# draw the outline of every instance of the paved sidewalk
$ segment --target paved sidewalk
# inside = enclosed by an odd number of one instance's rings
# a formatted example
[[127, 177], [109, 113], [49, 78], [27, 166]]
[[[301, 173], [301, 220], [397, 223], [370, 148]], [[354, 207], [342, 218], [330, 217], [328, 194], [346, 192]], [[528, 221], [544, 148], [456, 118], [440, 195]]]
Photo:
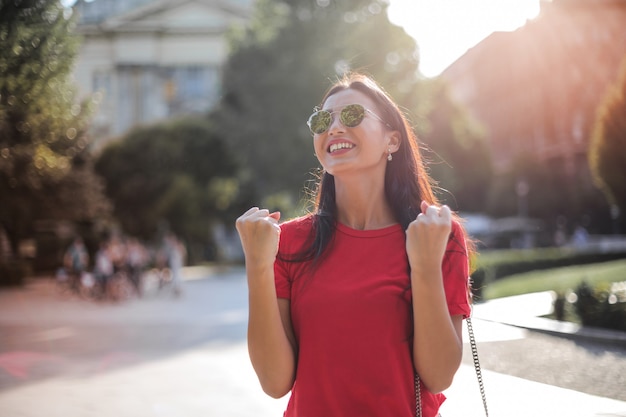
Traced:
[[[626, 402], [594, 396], [553, 386], [530, 381], [515, 377], [483, 370], [483, 375], [490, 417], [497, 417], [622, 417], [626, 417]], [[464, 364], [456, 375], [453, 385], [446, 393], [449, 399], [445, 402], [441, 409], [442, 417], [455, 416], [473, 417], [485, 416], [474, 368]]]
[[[482, 372], [490, 415], [511, 417], [544, 416], [591, 417], [626, 416], [626, 402], [587, 394], [489, 371], [483, 368]], [[527, 331], [536, 331], [568, 338], [599, 341], [626, 346], [626, 333], [607, 330], [585, 328], [569, 323], [563, 323], [539, 317], [552, 312], [553, 293], [543, 292], [494, 300], [474, 306], [473, 317], [474, 329], [478, 343], [523, 338]], [[443, 415], [483, 416], [484, 412], [475, 370], [472, 366], [463, 365], [455, 377], [453, 385], [446, 393], [449, 398], [440, 410]], [[467, 328], [463, 336], [467, 342]], [[585, 365], [572, 363], [573, 367]], [[466, 343], [465, 351], [470, 350]]]

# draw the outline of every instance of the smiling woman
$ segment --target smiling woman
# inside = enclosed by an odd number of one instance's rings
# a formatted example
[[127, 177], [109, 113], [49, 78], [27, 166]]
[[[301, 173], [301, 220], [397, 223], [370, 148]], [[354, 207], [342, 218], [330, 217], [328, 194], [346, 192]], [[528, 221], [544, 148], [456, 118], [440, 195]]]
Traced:
[[238, 218], [236, 224], [244, 252], [249, 294], [248, 348], [250, 359], [264, 391], [276, 399], [291, 393], [284, 417], [309, 416], [341, 417], [349, 415], [435, 417], [462, 359], [462, 320], [469, 317], [469, 254], [463, 228], [448, 207], [438, 205], [414, 133], [399, 107], [372, 78], [350, 73], [329, 88], [309, 121], [315, 154], [323, 170], [313, 196], [311, 213], [280, 223], [281, 213], [253, 207]]
[[457, 0], [390, 0], [388, 11], [389, 17], [392, 22], [404, 28], [418, 43], [420, 54], [420, 72], [427, 77], [437, 76], [448, 66], [468, 50], [494, 31], [512, 31], [524, 25], [527, 20], [537, 16], [540, 9], [539, 0], [479, 0], [475, 1]]

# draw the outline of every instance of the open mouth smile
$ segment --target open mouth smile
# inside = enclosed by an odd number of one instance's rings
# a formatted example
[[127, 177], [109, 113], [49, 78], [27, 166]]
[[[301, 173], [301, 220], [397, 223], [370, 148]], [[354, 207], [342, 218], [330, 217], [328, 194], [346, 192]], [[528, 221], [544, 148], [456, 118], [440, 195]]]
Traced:
[[340, 143], [335, 143], [331, 144], [328, 150], [329, 153], [333, 153], [340, 150], [347, 149], [351, 149], [355, 147], [355, 145], [347, 142], [338, 142]]

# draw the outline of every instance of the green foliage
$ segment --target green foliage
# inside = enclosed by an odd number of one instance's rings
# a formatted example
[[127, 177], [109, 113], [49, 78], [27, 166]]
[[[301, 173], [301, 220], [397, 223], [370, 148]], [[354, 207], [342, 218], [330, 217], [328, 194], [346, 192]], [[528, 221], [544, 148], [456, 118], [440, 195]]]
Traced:
[[605, 195], [610, 204], [616, 205], [622, 213], [621, 218], [622, 230], [626, 230], [626, 116], [626, 58], [622, 62], [619, 82], [610, 88], [598, 110], [590, 144], [589, 155], [589, 161], [595, 182]]
[[554, 291], [558, 293], [565, 293], [577, 287], [581, 282], [585, 281], [593, 285], [604, 283], [619, 282], [626, 279], [626, 260], [622, 259], [607, 261], [600, 261], [587, 264], [574, 264], [563, 267], [548, 267], [523, 273], [511, 274], [487, 285], [484, 291], [484, 299], [490, 299], [543, 291]]
[[25, 280], [32, 272], [30, 264], [25, 260], [14, 260], [4, 263], [0, 263], [0, 287], [12, 287], [24, 285]]
[[[305, 122], [332, 81], [347, 71], [354, 70], [370, 74], [391, 94], [412, 121], [419, 136], [452, 167], [437, 165], [433, 167], [432, 174], [442, 187], [456, 196], [456, 200], [448, 195], [441, 196], [448, 202], [465, 210], [479, 210], [491, 169], [489, 154], [479, 132], [460, 108], [452, 104], [441, 84], [419, 78], [417, 70], [418, 60], [416, 42], [401, 28], [390, 23], [386, 13], [387, 2], [380, 0], [321, 1], [305, 0], [259, 0], [249, 27], [231, 32], [232, 52], [224, 69], [223, 96], [219, 107], [211, 115], [220, 134], [234, 150], [245, 176], [265, 200], [257, 203], [294, 214], [305, 207], [297, 204], [303, 189], [309, 189], [319, 166], [313, 151], [311, 136]], [[433, 119], [429, 130], [427, 116]]]
[[483, 212], [487, 209], [486, 202], [493, 173], [490, 150], [485, 140], [484, 133], [480, 127], [474, 122], [463, 108], [452, 99], [447, 85], [435, 81], [431, 83], [432, 99], [431, 108], [428, 112], [428, 129], [424, 129], [420, 136], [426, 145], [425, 156], [429, 162], [430, 173], [438, 182], [439, 187], [444, 191], [440, 198], [453, 209], [474, 212]]
[[6, 230], [14, 250], [20, 240], [33, 232], [32, 225], [36, 219], [57, 219], [87, 221], [106, 214], [107, 204], [101, 192], [102, 187], [90, 170], [90, 163], [86, 151], [89, 143], [86, 132], [90, 118], [90, 102], [78, 103], [69, 75], [79, 42], [72, 33], [73, 19], [57, 0], [0, 1], [0, 125], [0, 223]]
[[611, 291], [611, 286], [606, 283], [597, 284], [594, 286], [583, 280], [575, 290], [576, 297], [575, 310], [583, 325], [617, 330], [626, 331], [626, 296], [621, 293], [617, 294]]
[[[527, 250], [508, 250], [492, 251], [480, 254], [474, 261], [475, 269], [472, 274], [473, 290], [477, 299], [492, 298], [516, 294], [504, 294], [499, 288], [516, 288], [517, 284], [524, 289], [530, 281], [526, 279], [518, 279], [519, 275], [528, 274], [527, 278], [536, 273], [540, 275], [546, 270], [554, 271], [554, 268], [576, 266], [580, 271], [584, 271], [582, 265], [586, 265], [626, 258], [626, 253], [620, 252], [598, 253], [577, 251], [559, 248], [542, 248]], [[544, 280], [543, 275], [538, 280]], [[553, 282], [546, 279], [546, 283]], [[520, 289], [513, 289], [514, 293]], [[558, 288], [548, 288], [556, 290]]]
[[[487, 212], [494, 217], [502, 217], [524, 215], [521, 211], [525, 210], [525, 215], [534, 219], [543, 220], [547, 233], [551, 236], [556, 227], [556, 220], [559, 215], [569, 220], [568, 228], [572, 229], [581, 224], [592, 230], [607, 228], [606, 217], [602, 218], [596, 213], [608, 213], [606, 204], [603, 200], [600, 193], [588, 178], [587, 172], [580, 170], [574, 173], [568, 173], [566, 167], [556, 161], [548, 164], [528, 154], [520, 154], [514, 162], [510, 170], [495, 177], [488, 195]], [[525, 208], [520, 210], [520, 202], [517, 190], [519, 181], [524, 181], [528, 186], [528, 192], [525, 198]]]
[[196, 119], [183, 119], [146, 127], [138, 127], [119, 141], [105, 148], [96, 163], [96, 171], [106, 179], [106, 193], [115, 204], [115, 215], [126, 233], [145, 239], [155, 238], [166, 226], [190, 243], [204, 244], [210, 240], [209, 232], [212, 222], [218, 220], [233, 222], [233, 211], [237, 212], [248, 204], [245, 186], [235, 175], [236, 167], [232, 156], [206, 120]]
[[[582, 266], [563, 267], [512, 275], [489, 285], [485, 292], [486, 298], [491, 299], [535, 292], [554, 291], [557, 295], [554, 303], [555, 311], [551, 318], [576, 322], [584, 325], [626, 331], [626, 260], [622, 259], [615, 261], [605, 262]], [[576, 297], [571, 297], [572, 292]]]
[[271, 200], [292, 207], [296, 205], [295, 201], [287, 201], [282, 193], [286, 191], [297, 197], [309, 178], [309, 173], [318, 167], [311, 141], [311, 136], [305, 122], [331, 81], [348, 69], [361, 70], [373, 75], [406, 110], [415, 115], [423, 114], [427, 101], [422, 87], [417, 78], [416, 43], [402, 29], [388, 22], [385, 1], [296, 1], [262, 0], [257, 3], [255, 14], [249, 27], [232, 35], [233, 50], [223, 72], [223, 97], [218, 109], [210, 115], [220, 134], [234, 150], [240, 164], [245, 170], [245, 176], [251, 180], [259, 194], [269, 196], [277, 193], [282, 196]]

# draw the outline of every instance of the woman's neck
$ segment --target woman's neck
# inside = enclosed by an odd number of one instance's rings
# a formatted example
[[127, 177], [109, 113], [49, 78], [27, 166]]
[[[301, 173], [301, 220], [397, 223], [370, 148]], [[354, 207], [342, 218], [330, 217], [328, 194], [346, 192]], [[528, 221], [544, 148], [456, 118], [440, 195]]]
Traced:
[[389, 205], [386, 198], [384, 188], [384, 179], [379, 181], [365, 181], [361, 178], [357, 178], [352, 180], [343, 178], [341, 179], [335, 178], [335, 187], [338, 221], [343, 224], [354, 229], [361, 230], [371, 230], [383, 228], [391, 225], [397, 222]]

